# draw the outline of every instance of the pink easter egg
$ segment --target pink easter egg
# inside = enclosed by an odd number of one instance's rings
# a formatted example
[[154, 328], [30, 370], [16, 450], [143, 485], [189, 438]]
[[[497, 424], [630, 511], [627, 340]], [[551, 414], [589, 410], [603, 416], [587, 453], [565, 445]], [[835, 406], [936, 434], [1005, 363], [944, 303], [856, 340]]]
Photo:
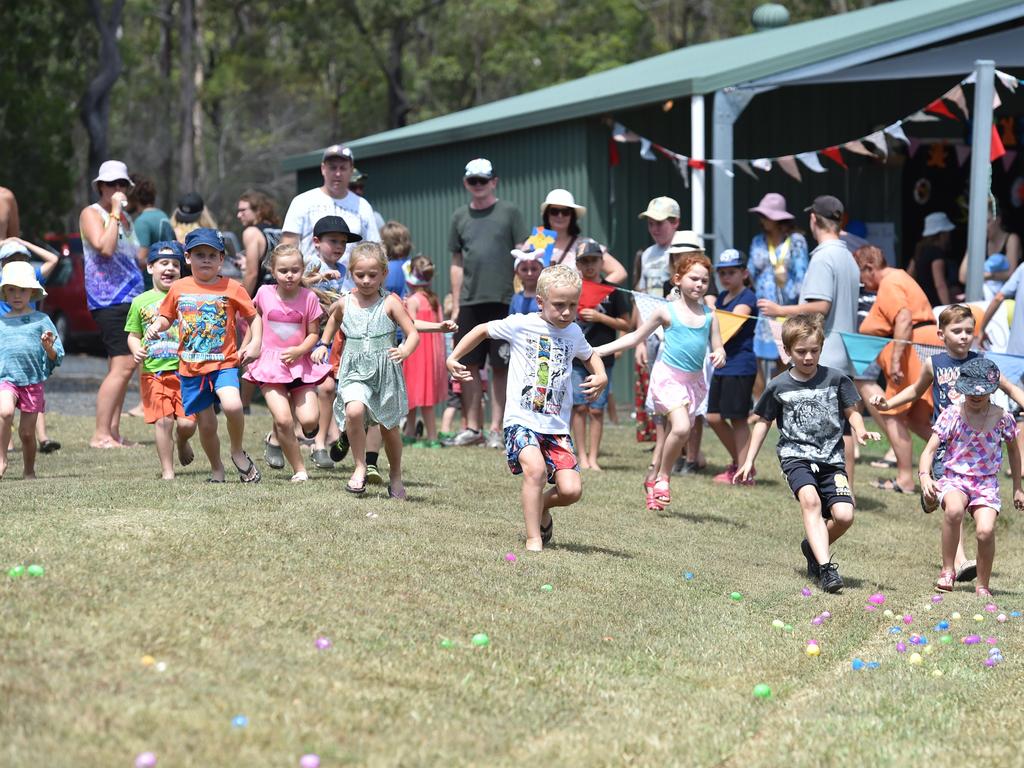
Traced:
[[903, 622], [908, 625], [912, 623], [913, 619], [913, 617], [912, 616], [908, 614], [903, 616]]
[[320, 764], [320, 759], [318, 755], [310, 753], [302, 756], [299, 763], [300, 768], [319, 768]]
[[896, 649], [898, 653], [904, 653], [906, 650], [906, 644], [902, 641], [898, 641], [896, 644]]
[[820, 626], [823, 622], [823, 620], [821, 616], [817, 616], [811, 620], [811, 624], [815, 626]]
[[885, 604], [885, 598], [884, 594], [880, 593], [876, 593], [868, 596], [868, 601], [872, 604], [878, 606]]
[[937, 604], [942, 602], [944, 598], [940, 595], [934, 595], [931, 599], [932, 603]]
[[997, 606], [993, 603], [989, 603], [985, 605], [985, 610], [988, 612], [994, 612], [998, 610]]
[[157, 765], [157, 758], [154, 752], [143, 752], [138, 755], [135, 760], [135, 764], [136, 768], [152, 768]]
[[513, 563], [517, 561], [517, 556], [513, 553], [510, 552], [505, 555], [505, 560], [510, 563]]
[[316, 648], [320, 650], [324, 650], [332, 648], [332, 642], [327, 636], [321, 636], [316, 639], [315, 644]]
[[802, 596], [806, 597], [810, 597], [812, 593], [811, 589], [807, 587], [803, 587], [801, 591]]

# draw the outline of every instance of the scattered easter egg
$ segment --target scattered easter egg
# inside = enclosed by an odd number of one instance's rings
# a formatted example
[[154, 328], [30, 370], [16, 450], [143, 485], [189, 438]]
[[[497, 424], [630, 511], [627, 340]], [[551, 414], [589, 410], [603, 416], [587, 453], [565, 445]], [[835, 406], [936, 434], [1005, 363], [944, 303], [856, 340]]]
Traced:
[[144, 655], [140, 660], [142, 665], [147, 667], [155, 665], [155, 660], [153, 656], [149, 655]]
[[27, 574], [31, 577], [40, 577], [44, 575], [45, 571], [44, 567], [40, 565], [34, 564], [30, 564], [26, 570]]
[[913, 622], [913, 618], [912, 616], [908, 614], [909, 615], [904, 615], [902, 618], [903, 622], [908, 625], [912, 623]]
[[516, 562], [517, 558], [515, 554], [510, 552], [505, 555], [505, 560], [510, 563]]
[[167, 666], [166, 662], [161, 661], [154, 664], [154, 669], [158, 672], [163, 672], [167, 670]]
[[320, 759], [318, 755], [310, 753], [311, 754], [306, 754], [301, 757], [299, 763], [300, 768], [319, 768], [320, 764]]
[[801, 589], [801, 595], [805, 597], [810, 597], [812, 594], [811, 588], [805, 587]]
[[990, 636], [986, 638], [986, 643], [992, 645], [993, 645], [997, 642], [998, 642], [997, 638], [993, 636]]
[[866, 665], [868, 669], [877, 669], [880, 667], [880, 663], [876, 661], [872, 661], [867, 663], [867, 665]]
[[811, 624], [815, 626], [818, 626], [822, 624], [824, 620], [821, 616], [816, 616], [811, 620]]
[[485, 633], [478, 633], [472, 636], [471, 642], [474, 646], [481, 647], [485, 647], [489, 645], [490, 641], [489, 636]]
[[996, 612], [998, 609], [996, 605], [992, 603], [989, 603], [984, 606], [984, 610], [988, 612]]
[[949, 617], [953, 620], [958, 620], [961, 618], [961, 614], [958, 612], [953, 612]]
[[989, 654], [991, 656], [997, 655], [1001, 655], [1001, 651], [998, 647], [994, 647], [990, 649]]
[[728, 596], [734, 601], [738, 601], [742, 600], [743, 596], [740, 592], [733, 592]]
[[904, 653], [906, 650], [906, 645], [903, 641], [899, 641], [896, 645], [896, 651], [899, 653]]
[[541, 586], [541, 591], [548, 592], [552, 592], [554, 587], [550, 584], [545, 584]]
[[986, 658], [984, 662], [985, 666], [990, 667], [995, 667], [998, 662], [993, 659], [994, 658], [988, 657], [990, 658]]
[[772, 694], [771, 688], [767, 684], [759, 683], [753, 687], [753, 694], [755, 698], [767, 700], [771, 698]]
[[895, 627], [895, 626], [889, 628], [888, 632], [893, 635], [902, 633], [902, 629], [899, 627]]
[[143, 752], [136, 756], [135, 763], [135, 768], [152, 768], [157, 765], [157, 758], [154, 752]]
[[930, 645], [927, 645], [922, 648], [922, 653], [927, 656], [931, 656], [934, 650], [934, 647]]
[[997, 622], [1001, 623], [1005, 623], [1007, 621], [1007, 617], [1005, 614], [1001, 613], [996, 616], [996, 618]]
[[983, 622], [984, 620], [984, 616], [980, 614], [974, 614], [973, 618], [975, 622]]
[[942, 602], [944, 598], [940, 595], [935, 595], [931, 597], [931, 602], [934, 604], [938, 604]]
[[248, 723], [248, 718], [244, 715], [240, 714], [235, 716], [232, 720], [232, 727], [237, 728], [243, 728], [247, 727]]
[[452, 640], [445, 638], [440, 641], [440, 647], [444, 649], [449, 649], [453, 648], [455, 644]]
[[925, 610], [929, 612], [933, 610], [933, 605], [930, 604], [926, 604], [925, 606]]
[[921, 644], [921, 639], [920, 635], [916, 634], [912, 634], [909, 639], [910, 643], [914, 645]]
[[772, 626], [777, 629], [783, 629], [785, 625], [783, 621], [779, 619], [772, 620]]
[[820, 614], [823, 619], [826, 619], [831, 618], [831, 614], [828, 610], [824, 611]]
[[975, 645], [981, 643], [981, 638], [977, 635], [973, 634], [967, 636], [963, 638], [962, 642], [966, 645]]
[[948, 635], [943, 635], [939, 638], [939, 642], [944, 645], [952, 643], [953, 639], [950, 635], [946, 634]]
[[694, 574], [691, 572], [685, 572], [684, 575], [684, 579], [689, 581], [694, 579]]
[[936, 628], [939, 631], [948, 629], [950, 625], [948, 621], [943, 620], [937, 623]]
[[326, 650], [332, 648], [332, 641], [328, 637], [324, 636], [320, 636], [315, 640], [315, 645], [318, 650]]
[[867, 612], [875, 612], [877, 609], [877, 607], [873, 605], [865, 605], [864, 607], [864, 611]]
[[855, 671], [862, 670], [865, 666], [865, 662], [859, 658], [854, 658], [851, 663], [851, 668]]
[[942, 677], [944, 672], [940, 669], [937, 668], [932, 670], [931, 675], [934, 677]]
[[879, 607], [885, 603], [885, 598], [884, 594], [880, 593], [876, 593], [868, 596], [868, 602]]
[[923, 658], [920, 654], [915, 652], [910, 655], [909, 660], [909, 664], [917, 666], [923, 664]]
[[808, 644], [805, 649], [805, 654], [809, 657], [818, 657], [820, 654], [820, 647], [816, 644]]
[[787, 632], [793, 632], [794, 628], [791, 624], [786, 624], [784, 627], [784, 631]]
[[1020, 618], [1022, 614], [1021, 613], [1020, 611], [1012, 611], [1010, 614], [1011, 617], [1016, 618]]
[[809, 640], [808, 638], [807, 644], [812, 645], [818, 645], [818, 641], [814, 638], [810, 638]]
[[12, 566], [8, 571], [9, 578], [14, 579], [19, 579], [25, 572], [25, 567], [22, 565]]
[[893, 618], [894, 614], [892, 610], [888, 609], [886, 609], [883, 613], [883, 615], [887, 618]]

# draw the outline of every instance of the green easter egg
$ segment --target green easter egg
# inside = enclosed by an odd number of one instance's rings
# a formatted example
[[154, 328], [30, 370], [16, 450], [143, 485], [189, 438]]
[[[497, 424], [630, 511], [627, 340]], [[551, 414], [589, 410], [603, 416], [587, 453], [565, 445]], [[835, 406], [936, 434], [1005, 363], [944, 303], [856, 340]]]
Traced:
[[772, 695], [771, 689], [767, 684], [759, 683], [753, 689], [753, 694], [755, 698], [764, 699], [770, 699]]
[[477, 633], [472, 637], [471, 642], [474, 646], [481, 647], [485, 647], [489, 645], [490, 641], [489, 636], [485, 633]]
[[449, 649], [453, 648], [455, 644], [452, 640], [446, 638], [440, 641], [440, 647], [444, 649]]
[[730, 594], [730, 598], [734, 601], [738, 601], [742, 600], [743, 596], [740, 592], [733, 592]]
[[546, 584], [542, 585], [541, 590], [545, 592], [549, 592], [549, 593], [553, 591], [553, 586], [550, 584]]
[[42, 565], [32, 564], [27, 567], [27, 572], [30, 577], [41, 577], [46, 572]]
[[940, 644], [952, 644], [953, 638], [949, 635], [944, 635], [939, 638]]
[[25, 572], [25, 568], [22, 564], [9, 568], [8, 574], [11, 579], [17, 579], [21, 577]]

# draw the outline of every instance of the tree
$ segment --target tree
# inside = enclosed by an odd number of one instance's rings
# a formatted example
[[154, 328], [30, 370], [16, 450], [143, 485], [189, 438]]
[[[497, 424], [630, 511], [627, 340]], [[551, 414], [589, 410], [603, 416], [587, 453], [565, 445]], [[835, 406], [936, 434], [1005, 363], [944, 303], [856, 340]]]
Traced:
[[88, 0], [92, 20], [99, 37], [99, 48], [96, 73], [90, 82], [80, 102], [79, 113], [89, 139], [88, 162], [88, 179], [93, 178], [101, 163], [108, 158], [108, 133], [110, 113], [110, 94], [122, 70], [122, 60], [117, 39], [126, 0], [113, 0], [109, 14], [105, 20], [101, 0]]

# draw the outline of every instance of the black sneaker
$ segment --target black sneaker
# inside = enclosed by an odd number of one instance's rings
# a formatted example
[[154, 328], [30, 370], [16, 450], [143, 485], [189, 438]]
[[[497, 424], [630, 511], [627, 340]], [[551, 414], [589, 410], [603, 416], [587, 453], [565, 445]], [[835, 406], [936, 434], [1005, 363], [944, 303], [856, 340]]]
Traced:
[[337, 441], [330, 446], [330, 457], [335, 462], [342, 462], [348, 454], [350, 447], [347, 433], [343, 431]]
[[823, 591], [829, 593], [835, 593], [841, 590], [844, 585], [843, 581], [838, 571], [837, 564], [830, 562], [820, 566], [820, 585]]
[[801, 541], [801, 550], [806, 560], [807, 566], [807, 576], [814, 579], [818, 579], [820, 568], [807, 539], [806, 538]]

